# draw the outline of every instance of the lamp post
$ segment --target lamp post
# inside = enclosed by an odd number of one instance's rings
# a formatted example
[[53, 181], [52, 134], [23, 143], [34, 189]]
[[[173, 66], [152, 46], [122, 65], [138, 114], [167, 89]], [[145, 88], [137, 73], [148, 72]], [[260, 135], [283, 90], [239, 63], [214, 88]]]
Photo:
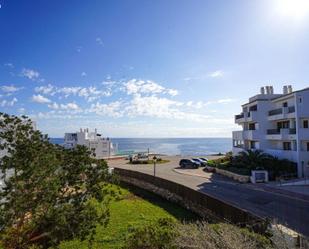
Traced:
[[154, 169], [154, 176], [156, 176], [156, 165], [157, 157], [155, 156], [153, 157]]

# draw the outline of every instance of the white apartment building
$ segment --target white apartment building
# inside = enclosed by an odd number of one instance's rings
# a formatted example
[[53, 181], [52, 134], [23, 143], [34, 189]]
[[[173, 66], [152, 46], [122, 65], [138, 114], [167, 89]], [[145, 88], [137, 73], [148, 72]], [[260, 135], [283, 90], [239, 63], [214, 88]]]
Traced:
[[291, 86], [283, 86], [283, 94], [275, 94], [272, 86], [261, 87], [260, 94], [250, 98], [248, 103], [242, 105], [242, 112], [235, 116], [235, 123], [241, 125], [242, 131], [233, 131], [233, 154], [236, 154], [243, 150], [258, 149], [277, 157], [281, 159], [287, 159], [297, 163], [297, 167], [298, 177], [309, 177], [309, 87], [298, 91], [293, 91]]
[[102, 159], [110, 157], [114, 155], [115, 154], [115, 150], [114, 146], [109, 138], [104, 138], [101, 134], [97, 133], [97, 129], [96, 128], [94, 132], [89, 132], [88, 128], [86, 129], [80, 129], [80, 131], [75, 133], [65, 133], [64, 142], [64, 147], [67, 148], [72, 148], [76, 146], [77, 145], [83, 145], [85, 146], [95, 153], [95, 158], [98, 159]]

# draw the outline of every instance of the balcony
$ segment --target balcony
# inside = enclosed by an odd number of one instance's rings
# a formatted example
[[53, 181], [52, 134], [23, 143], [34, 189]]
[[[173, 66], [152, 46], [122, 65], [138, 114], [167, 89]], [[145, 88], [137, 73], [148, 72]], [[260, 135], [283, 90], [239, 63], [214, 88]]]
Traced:
[[257, 119], [258, 112], [254, 110], [249, 111], [251, 112], [244, 112], [238, 115], [235, 115], [235, 123], [240, 123], [256, 121]]
[[289, 150], [290, 151], [285, 150], [271, 149], [266, 149], [265, 152], [279, 158], [280, 159], [287, 159], [291, 161], [297, 162], [297, 151]]
[[295, 118], [295, 106], [292, 106], [288, 107], [284, 107], [272, 110], [271, 109], [268, 113], [268, 120], [272, 121], [273, 120], [277, 120], [286, 119]]
[[246, 140], [259, 140], [259, 135], [258, 130], [244, 130], [243, 133], [243, 139]]
[[290, 129], [286, 128], [288, 129], [271, 129], [267, 130], [267, 133], [266, 138], [269, 140], [296, 140], [296, 129]]
[[233, 130], [232, 135], [233, 140], [243, 141], [243, 131], [234, 131]]
[[241, 123], [245, 122], [245, 115], [246, 114], [242, 113], [238, 115], [235, 115], [235, 123]]

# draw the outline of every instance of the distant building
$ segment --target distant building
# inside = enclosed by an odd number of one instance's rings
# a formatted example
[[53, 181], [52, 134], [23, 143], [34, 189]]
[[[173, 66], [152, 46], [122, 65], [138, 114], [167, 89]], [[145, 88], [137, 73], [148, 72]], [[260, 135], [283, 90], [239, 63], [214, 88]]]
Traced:
[[233, 153], [237, 154], [242, 150], [259, 149], [281, 159], [287, 159], [297, 163], [297, 171], [299, 177], [309, 177], [309, 88], [297, 91], [293, 91], [291, 85], [283, 87], [283, 94], [275, 94], [272, 86], [261, 87], [261, 93], [250, 98], [248, 103], [242, 105], [242, 112], [235, 116], [235, 123], [241, 125], [242, 131], [233, 131]]
[[65, 133], [64, 142], [64, 147], [67, 148], [73, 148], [77, 145], [83, 145], [87, 147], [91, 151], [95, 153], [95, 158], [100, 159], [102, 159], [110, 157], [114, 155], [116, 151], [115, 150], [114, 146], [109, 138], [104, 138], [101, 134], [97, 133], [97, 129], [96, 128], [94, 132], [89, 132], [88, 128], [86, 129], [80, 129], [80, 131], [75, 133]]

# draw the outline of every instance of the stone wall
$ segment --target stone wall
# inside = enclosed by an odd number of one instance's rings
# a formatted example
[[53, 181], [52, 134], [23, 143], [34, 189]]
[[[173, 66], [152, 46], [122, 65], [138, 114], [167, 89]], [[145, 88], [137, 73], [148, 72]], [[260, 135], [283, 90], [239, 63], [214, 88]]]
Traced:
[[265, 232], [267, 225], [264, 219], [254, 215], [247, 211], [204, 193], [174, 182], [147, 174], [135, 171], [117, 168], [115, 168], [115, 172], [119, 177], [120, 181], [127, 183], [152, 192], [170, 201], [178, 204], [188, 209], [202, 217], [208, 220], [215, 221], [223, 221], [235, 224], [241, 226], [249, 226], [257, 232]]
[[176, 203], [181, 206], [193, 212], [201, 217], [206, 220], [211, 221], [223, 221], [225, 220], [217, 216], [212, 212], [208, 209], [203, 206], [197, 204], [190, 201], [186, 201], [184, 198], [169, 191], [170, 190], [163, 189], [152, 184], [144, 181], [139, 180], [129, 177], [121, 176], [121, 181], [135, 186], [146, 190], [156, 194], [171, 202]]

